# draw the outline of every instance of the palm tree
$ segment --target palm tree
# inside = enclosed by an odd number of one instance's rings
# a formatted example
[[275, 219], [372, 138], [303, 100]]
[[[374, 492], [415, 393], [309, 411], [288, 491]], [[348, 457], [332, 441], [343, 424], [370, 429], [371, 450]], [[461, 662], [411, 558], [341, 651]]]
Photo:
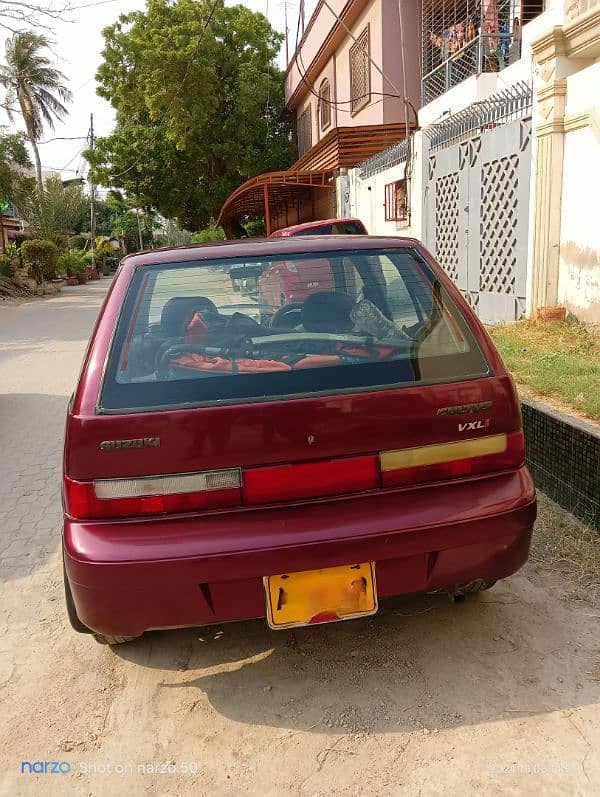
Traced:
[[14, 122], [14, 106], [17, 101], [24, 120], [27, 136], [32, 147], [36, 168], [36, 175], [39, 188], [43, 188], [41, 164], [37, 143], [42, 134], [45, 122], [52, 130], [54, 126], [54, 118], [60, 119], [68, 112], [62, 101], [71, 101], [73, 94], [61, 83], [66, 78], [61, 72], [53, 68], [49, 59], [40, 52], [49, 46], [49, 41], [45, 36], [31, 32], [17, 32], [6, 40], [6, 65], [0, 66], [0, 84], [6, 89], [6, 109], [10, 120]]

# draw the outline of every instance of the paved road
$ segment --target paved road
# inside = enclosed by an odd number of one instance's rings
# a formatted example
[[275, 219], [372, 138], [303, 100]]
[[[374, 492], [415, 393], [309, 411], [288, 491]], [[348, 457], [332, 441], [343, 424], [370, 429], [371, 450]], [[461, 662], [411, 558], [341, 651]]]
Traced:
[[[274, 634], [261, 621], [146, 635], [132, 644], [111, 650], [69, 630], [63, 607], [60, 554], [60, 457], [65, 409], [107, 282], [67, 289], [58, 297], [0, 309], [0, 794], [12, 795], [277, 795], [294, 794], [389, 795], [504, 794], [585, 795], [600, 794], [599, 653], [598, 613], [585, 600], [572, 598], [572, 587], [558, 576], [531, 565], [487, 594], [454, 608], [445, 597], [421, 596], [387, 603], [375, 619]], [[21, 761], [65, 761], [69, 774], [21, 774]]]

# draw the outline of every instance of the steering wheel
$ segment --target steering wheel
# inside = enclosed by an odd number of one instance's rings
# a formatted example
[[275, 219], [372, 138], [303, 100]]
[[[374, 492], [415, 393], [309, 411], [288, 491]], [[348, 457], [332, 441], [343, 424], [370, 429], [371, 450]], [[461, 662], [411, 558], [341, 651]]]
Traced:
[[296, 326], [300, 323], [303, 304], [302, 302], [291, 302], [276, 310], [271, 319], [270, 327], [289, 329]]
[[170, 359], [179, 355], [189, 353], [194, 353], [205, 354], [204, 347], [192, 344], [175, 344], [167, 342], [158, 351], [156, 359], [156, 374], [159, 379], [163, 379], [168, 376], [170, 364]]
[[300, 302], [292, 302], [281, 307], [275, 312], [271, 319], [270, 324], [270, 328], [288, 328], [296, 326], [300, 323], [301, 319], [300, 315], [304, 304]]

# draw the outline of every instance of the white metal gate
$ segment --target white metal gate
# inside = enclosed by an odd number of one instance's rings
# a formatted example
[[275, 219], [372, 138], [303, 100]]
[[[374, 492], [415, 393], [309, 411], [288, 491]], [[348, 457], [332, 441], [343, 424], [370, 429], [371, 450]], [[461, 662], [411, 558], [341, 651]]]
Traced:
[[483, 320], [490, 323], [516, 320], [524, 316], [526, 304], [528, 222], [531, 158], [531, 118], [524, 118], [482, 131], [475, 136], [429, 155], [425, 197], [425, 242]]

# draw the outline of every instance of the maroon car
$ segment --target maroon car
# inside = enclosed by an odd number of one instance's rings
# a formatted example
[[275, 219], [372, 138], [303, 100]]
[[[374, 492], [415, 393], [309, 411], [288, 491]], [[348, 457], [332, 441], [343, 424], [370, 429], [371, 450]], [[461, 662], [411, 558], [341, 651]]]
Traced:
[[[101, 311], [68, 412], [64, 464], [64, 557], [67, 604], [72, 626], [110, 644], [127, 641], [146, 631], [262, 617], [275, 629], [374, 614], [380, 598], [426, 590], [447, 590], [455, 596], [479, 590], [515, 572], [527, 559], [536, 509], [535, 489], [524, 463], [524, 443], [519, 405], [512, 381], [484, 328], [436, 262], [417, 241], [408, 239], [351, 236], [267, 239], [145, 252], [123, 259]], [[263, 273], [282, 260], [306, 271], [312, 262], [327, 262], [332, 285], [282, 306], [265, 323], [260, 297], [235, 293], [230, 274]]]
[[307, 222], [283, 228], [271, 233], [270, 238], [307, 236], [318, 235], [366, 235], [367, 231], [362, 221], [356, 218], [347, 218], [341, 219], [333, 218], [329, 219]]

